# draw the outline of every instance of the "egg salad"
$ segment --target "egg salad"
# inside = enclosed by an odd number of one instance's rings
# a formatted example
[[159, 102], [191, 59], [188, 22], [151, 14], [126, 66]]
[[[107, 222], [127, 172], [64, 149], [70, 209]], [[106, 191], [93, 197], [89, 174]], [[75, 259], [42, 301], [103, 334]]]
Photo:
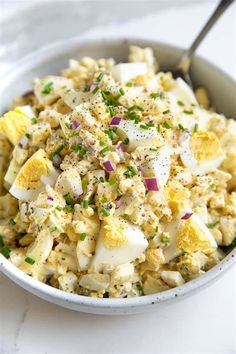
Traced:
[[98, 60], [88, 57], [78, 60], [70, 60], [69, 65], [59, 76], [51, 75], [33, 80], [33, 90], [16, 99], [11, 109], [0, 118], [0, 252], [22, 271], [40, 281], [69, 293], [100, 298], [124, 298], [141, 296], [161, 292], [181, 285], [205, 273], [224, 258], [227, 245], [234, 248], [236, 241], [236, 121], [219, 114], [215, 113], [205, 89], [200, 86], [195, 92], [180, 78], [174, 79], [170, 73], [160, 72], [158, 63], [151, 48], [141, 48], [131, 45], [128, 63], [117, 63], [111, 58]]

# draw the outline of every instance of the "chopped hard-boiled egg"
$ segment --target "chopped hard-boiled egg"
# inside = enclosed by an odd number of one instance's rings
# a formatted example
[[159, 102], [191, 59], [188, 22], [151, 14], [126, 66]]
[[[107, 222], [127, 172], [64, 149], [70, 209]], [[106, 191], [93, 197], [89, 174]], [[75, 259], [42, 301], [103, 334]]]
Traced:
[[41, 230], [43, 231], [39, 232], [34, 242], [29, 248], [27, 251], [26, 256], [29, 257], [38, 263], [40, 262], [44, 262], [48, 257], [52, 249], [53, 245], [53, 238], [49, 231], [47, 230]]
[[70, 194], [70, 196], [76, 198], [83, 193], [82, 185], [80, 176], [76, 168], [71, 168], [67, 170], [62, 172], [58, 178], [55, 186], [55, 190], [63, 195]]
[[155, 127], [149, 127], [149, 129], [144, 129], [142, 128], [142, 124], [135, 124], [133, 121], [129, 120], [121, 120], [117, 128], [117, 133], [121, 138], [122, 139], [127, 139], [129, 140], [129, 144], [127, 146], [128, 151], [132, 151], [136, 149], [136, 148], [140, 146], [151, 147], [158, 147], [163, 145], [164, 141], [162, 135], [158, 133]]
[[195, 96], [193, 91], [192, 90], [184, 80], [180, 78], [177, 78], [175, 81], [174, 87], [172, 88], [171, 93], [175, 96], [177, 100], [183, 102], [183, 104], [189, 105], [194, 104], [194, 105], [198, 105], [198, 103]]
[[190, 169], [193, 175], [203, 175], [207, 173], [211, 172], [217, 169], [221, 164], [225, 158], [225, 155], [221, 146], [220, 140], [213, 133], [207, 132], [196, 132], [191, 135], [189, 134], [184, 136], [181, 143], [182, 151], [180, 156], [182, 161], [184, 165]]
[[58, 173], [49, 159], [43, 149], [39, 149], [36, 153], [29, 158], [20, 170], [16, 177], [14, 182], [11, 188], [10, 187], [10, 192], [12, 195], [20, 200], [27, 201], [35, 200], [38, 196], [39, 193], [45, 190], [45, 185], [48, 184], [52, 186], [54, 185], [58, 177]]
[[106, 289], [108, 287], [110, 278], [109, 275], [105, 274], [93, 273], [89, 273], [91, 274], [83, 275], [81, 277], [79, 283], [80, 286], [82, 286], [87, 289], [97, 291]]
[[176, 219], [172, 221], [165, 226], [165, 231], [169, 233], [170, 239], [169, 247], [168, 245], [163, 251], [166, 263], [167, 263], [178, 256], [183, 252], [188, 252], [188, 253], [200, 251], [204, 252], [208, 252], [213, 250], [217, 248], [217, 244], [213, 236], [210, 231], [197, 214], [193, 213], [192, 216], [190, 213], [187, 219]]
[[6, 113], [0, 118], [0, 134], [1, 134], [7, 138], [13, 145], [16, 145], [19, 141], [26, 133], [28, 129], [31, 124], [31, 119], [29, 115], [18, 109], [13, 110]]
[[10, 163], [7, 171], [4, 177], [4, 180], [7, 184], [12, 185], [21, 167], [13, 158]]
[[148, 67], [146, 63], [140, 62], [137, 62], [133, 63], [124, 63], [118, 64], [110, 68], [110, 71], [115, 80], [119, 81], [120, 82], [127, 82], [132, 79], [140, 75], [146, 75], [148, 71]]
[[143, 172], [144, 177], [152, 177], [156, 178], [157, 182], [159, 188], [163, 187], [167, 182], [169, 178], [170, 174], [171, 162], [170, 156], [171, 158], [171, 150], [169, 147], [165, 146], [161, 148], [160, 149], [160, 150], [156, 152], [156, 156], [151, 159], [144, 167]]
[[102, 270], [105, 265], [115, 266], [135, 260], [138, 257], [144, 252], [148, 245], [148, 241], [142, 231], [136, 226], [127, 221], [120, 218], [108, 217], [103, 221], [98, 238], [94, 257], [91, 264], [92, 270], [93, 268], [98, 271]]

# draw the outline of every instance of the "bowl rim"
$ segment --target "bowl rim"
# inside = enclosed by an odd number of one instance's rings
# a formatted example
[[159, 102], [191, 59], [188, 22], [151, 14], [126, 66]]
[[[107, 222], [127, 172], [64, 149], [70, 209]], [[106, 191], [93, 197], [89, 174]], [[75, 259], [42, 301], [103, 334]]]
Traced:
[[[143, 307], [169, 301], [175, 298], [185, 296], [211, 282], [228, 269], [235, 262], [236, 254], [236, 248], [234, 248], [222, 261], [204, 274], [180, 286], [160, 293], [130, 298], [94, 298], [65, 292], [41, 282], [33, 278], [22, 271], [0, 254], [0, 270], [7, 276], [20, 286], [32, 293], [41, 297], [46, 297], [48, 301], [55, 299], [60, 305], [67, 302], [81, 307], [85, 307], [105, 309], [109, 308], [116, 309], [123, 309], [135, 307]], [[183, 48], [159, 41], [149, 40], [133, 37], [102, 38], [98, 39], [90, 38], [89, 39], [76, 37], [69, 40], [65, 40], [53, 43], [31, 53], [14, 64], [1, 78], [0, 93], [9, 82], [22, 73], [36, 66], [44, 60], [48, 60], [61, 54], [73, 49], [88, 46], [101, 44], [104, 45], [116, 45], [129, 44], [167, 48], [174, 51], [181, 53]], [[212, 68], [234, 84], [236, 83], [229, 75], [215, 65], [200, 56], [196, 55], [196, 59], [205, 65]]]

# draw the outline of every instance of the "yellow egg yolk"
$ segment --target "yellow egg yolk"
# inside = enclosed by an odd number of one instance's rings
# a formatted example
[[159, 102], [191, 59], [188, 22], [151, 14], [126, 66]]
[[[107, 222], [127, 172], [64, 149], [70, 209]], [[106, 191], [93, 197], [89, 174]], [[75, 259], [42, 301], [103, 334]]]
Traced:
[[127, 237], [125, 233], [125, 228], [123, 224], [113, 218], [106, 218], [106, 220], [104, 220], [105, 225], [104, 227], [104, 231], [103, 240], [105, 247], [109, 249], [118, 248], [126, 244], [128, 240], [127, 241]]
[[202, 251], [206, 251], [210, 249], [212, 247], [209, 240], [207, 236], [204, 232], [192, 218], [187, 219], [189, 220], [183, 220], [180, 226], [177, 237], [177, 247], [182, 250], [189, 253], [193, 252]]
[[18, 111], [10, 111], [6, 113], [5, 113], [3, 117], [0, 118], [0, 134], [4, 135], [13, 145], [16, 145], [24, 134], [28, 131], [27, 130], [31, 123], [31, 121], [27, 115]]
[[193, 134], [190, 141], [190, 148], [194, 155], [195, 159], [201, 163], [211, 160], [222, 155], [223, 153], [220, 141], [219, 140], [213, 133], [205, 132], [198, 132]]
[[25, 164], [20, 171], [15, 181], [15, 182], [18, 187], [30, 189], [36, 189], [40, 187], [42, 183], [41, 181], [41, 177], [44, 176], [48, 176], [53, 167], [51, 162], [47, 157], [46, 153], [42, 150], [40, 150], [32, 156]]
[[166, 188], [167, 199], [169, 204], [169, 206], [174, 214], [177, 214], [185, 210], [187, 206], [189, 206], [190, 191], [186, 188], [181, 185], [181, 184], [172, 182], [174, 183], [168, 183], [167, 187]]

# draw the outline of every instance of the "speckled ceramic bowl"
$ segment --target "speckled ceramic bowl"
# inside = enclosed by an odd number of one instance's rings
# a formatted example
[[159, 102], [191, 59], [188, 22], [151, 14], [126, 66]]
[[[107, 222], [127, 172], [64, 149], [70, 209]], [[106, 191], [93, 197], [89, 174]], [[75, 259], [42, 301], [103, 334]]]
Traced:
[[[39, 77], [49, 74], [57, 74], [61, 69], [66, 67], [70, 58], [80, 59], [83, 56], [88, 55], [96, 58], [103, 57], [113, 57], [118, 61], [127, 61], [128, 50], [129, 44], [134, 44], [142, 46], [151, 46], [154, 50], [156, 56], [161, 65], [166, 66], [176, 63], [181, 53], [181, 49], [159, 43], [134, 39], [124, 40], [88, 41], [84, 42], [75, 38], [74, 40], [58, 43], [43, 50], [34, 53], [18, 63], [13, 70], [1, 79], [0, 86], [0, 113], [3, 113], [9, 106], [11, 101], [14, 97], [23, 93], [31, 88], [31, 82], [34, 77]], [[35, 280], [18, 269], [0, 254], [0, 270], [15, 282], [28, 291], [46, 300], [61, 306], [75, 310], [80, 311], [97, 314], [127, 314], [143, 312], [170, 301], [177, 301], [177, 299], [188, 295], [207, 285], [225, 272], [233, 263], [236, 257], [236, 248], [230, 251], [222, 262], [200, 277], [181, 286], [161, 293], [136, 298], [122, 299], [97, 299], [66, 293]], [[227, 116], [236, 118], [236, 102], [235, 98], [236, 86], [235, 82], [223, 72], [202, 58], [196, 57], [192, 66], [192, 73], [193, 81], [196, 86], [201, 85], [207, 88], [210, 94], [211, 100], [219, 113], [223, 113]]]

